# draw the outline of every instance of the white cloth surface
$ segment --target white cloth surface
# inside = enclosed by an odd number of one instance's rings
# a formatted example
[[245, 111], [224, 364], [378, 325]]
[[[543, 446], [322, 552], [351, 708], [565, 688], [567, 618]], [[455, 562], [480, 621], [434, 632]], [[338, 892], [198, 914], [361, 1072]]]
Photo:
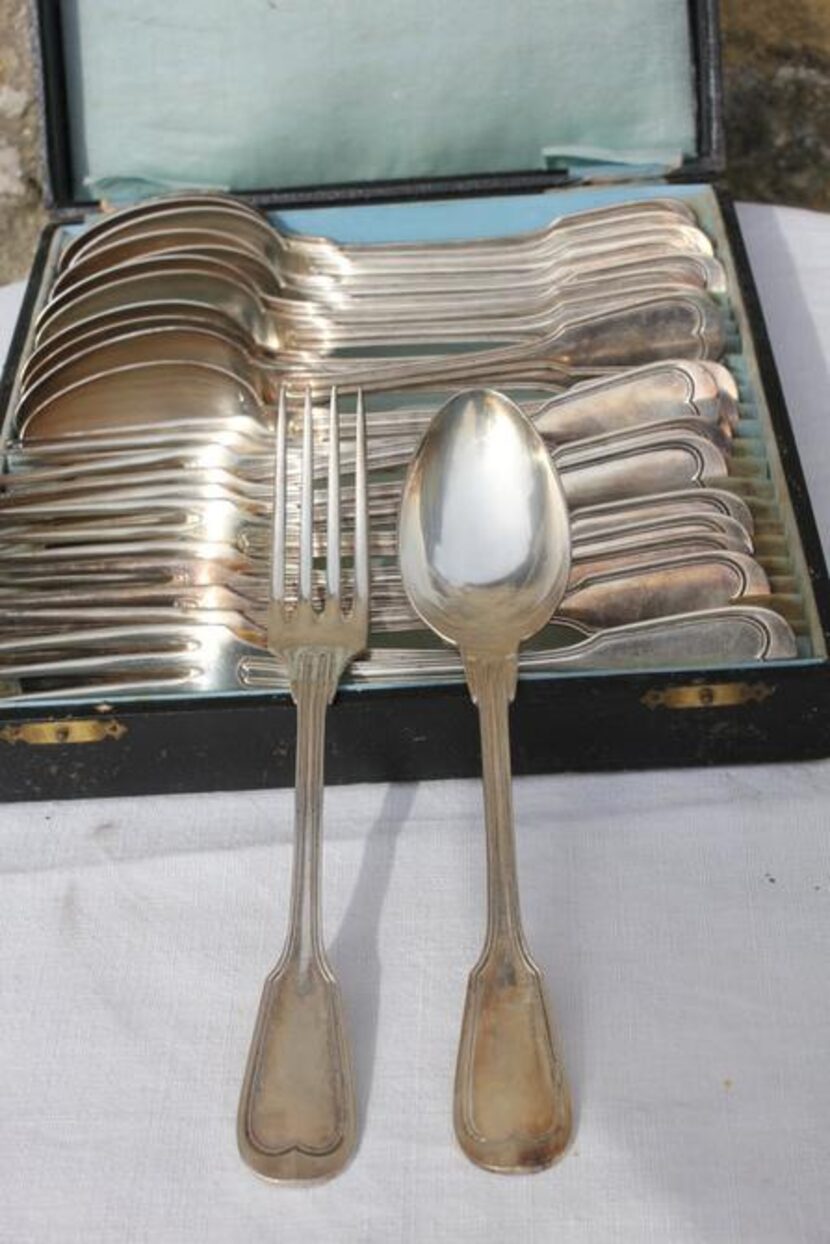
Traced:
[[[484, 858], [480, 789], [477, 781], [329, 789], [325, 817], [325, 911], [328, 940], [348, 1008], [361, 1106], [361, 1146], [347, 1173], [320, 1188], [278, 1188], [260, 1182], [240, 1163], [235, 1146], [235, 1106], [262, 982], [281, 945], [290, 867], [291, 791], [0, 807], [0, 1240], [5, 1244], [255, 1244], [276, 1241], [335, 1244], [496, 1244], [819, 1244], [830, 1240], [830, 859], [830, 762], [797, 765], [518, 780], [515, 795], [526, 926], [558, 1013], [577, 1105], [576, 1143], [558, 1168], [530, 1178], [500, 1178], [475, 1169], [453, 1143], [451, 1116], [453, 1070], [466, 978], [483, 934]], [[741, 211], [819, 520], [830, 531], [828, 360], [830, 356], [830, 217], [752, 206]]]

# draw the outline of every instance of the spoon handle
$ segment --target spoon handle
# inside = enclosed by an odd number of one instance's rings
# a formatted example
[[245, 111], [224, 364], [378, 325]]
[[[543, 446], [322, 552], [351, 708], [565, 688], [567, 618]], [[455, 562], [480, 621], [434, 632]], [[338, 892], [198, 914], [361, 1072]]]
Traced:
[[546, 1168], [562, 1155], [571, 1134], [570, 1096], [546, 1002], [542, 975], [527, 950], [520, 917], [513, 822], [508, 710], [516, 685], [516, 657], [475, 657], [465, 654], [465, 667], [472, 697], [479, 707], [487, 845], [488, 906], [486, 939], [483, 951], [469, 978], [456, 1072], [454, 1107], [455, 1132], [463, 1150], [474, 1163], [493, 1171], [522, 1173]]

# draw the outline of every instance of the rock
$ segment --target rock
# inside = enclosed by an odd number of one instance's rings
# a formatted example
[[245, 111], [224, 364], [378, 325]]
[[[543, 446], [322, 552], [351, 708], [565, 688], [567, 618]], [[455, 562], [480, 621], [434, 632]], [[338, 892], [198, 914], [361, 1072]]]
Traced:
[[731, 192], [739, 197], [811, 207], [821, 210], [830, 210], [830, 18], [825, 0], [799, 0], [791, 5], [781, 5], [778, 0], [761, 0], [750, 7], [741, 0], [726, 0], [723, 6], [724, 28], [725, 110], [728, 158], [727, 177]]
[[0, 285], [27, 277], [39, 232], [45, 221], [42, 209], [25, 201], [15, 200], [0, 200]]
[[13, 120], [17, 120], [22, 117], [32, 98], [25, 92], [3, 83], [0, 87], [0, 116]]
[[4, 143], [0, 148], [0, 198], [13, 199], [20, 199], [26, 197], [26, 189], [20, 157], [16, 148]]

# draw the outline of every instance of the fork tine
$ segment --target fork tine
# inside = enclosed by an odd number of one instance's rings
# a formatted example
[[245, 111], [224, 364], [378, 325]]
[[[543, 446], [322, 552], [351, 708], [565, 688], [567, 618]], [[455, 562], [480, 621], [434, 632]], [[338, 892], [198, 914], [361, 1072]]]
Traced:
[[368, 511], [368, 497], [366, 451], [366, 426], [363, 390], [358, 388], [355, 423], [355, 507], [354, 530], [354, 607], [363, 610], [367, 609], [369, 597]]
[[339, 441], [340, 435], [338, 401], [336, 386], [332, 386], [330, 400], [329, 439], [328, 498], [327, 515], [326, 582], [328, 595], [337, 599], [340, 594], [340, 452]]
[[307, 387], [305, 391], [300, 492], [300, 545], [298, 602], [312, 603], [313, 533], [313, 413], [311, 389]]
[[283, 602], [285, 593], [286, 515], [286, 429], [287, 419], [285, 385], [281, 385], [279, 393], [275, 437], [274, 508], [272, 522], [272, 556], [270, 594], [273, 601]]

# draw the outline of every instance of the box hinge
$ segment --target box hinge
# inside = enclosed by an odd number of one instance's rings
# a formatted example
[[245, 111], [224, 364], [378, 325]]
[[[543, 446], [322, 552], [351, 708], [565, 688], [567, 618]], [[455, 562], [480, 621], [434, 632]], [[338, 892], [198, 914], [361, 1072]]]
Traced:
[[103, 720], [93, 718], [56, 721], [40, 721], [9, 724], [0, 728], [0, 740], [13, 745], [20, 743], [37, 746], [68, 745], [104, 742], [108, 739], [120, 739], [127, 731], [127, 727], [114, 719]]
[[743, 683], [701, 683], [668, 686], [660, 689], [654, 688], [642, 696], [641, 702], [648, 708], [689, 709], [722, 708], [762, 702], [773, 694], [777, 688], [763, 682]]

